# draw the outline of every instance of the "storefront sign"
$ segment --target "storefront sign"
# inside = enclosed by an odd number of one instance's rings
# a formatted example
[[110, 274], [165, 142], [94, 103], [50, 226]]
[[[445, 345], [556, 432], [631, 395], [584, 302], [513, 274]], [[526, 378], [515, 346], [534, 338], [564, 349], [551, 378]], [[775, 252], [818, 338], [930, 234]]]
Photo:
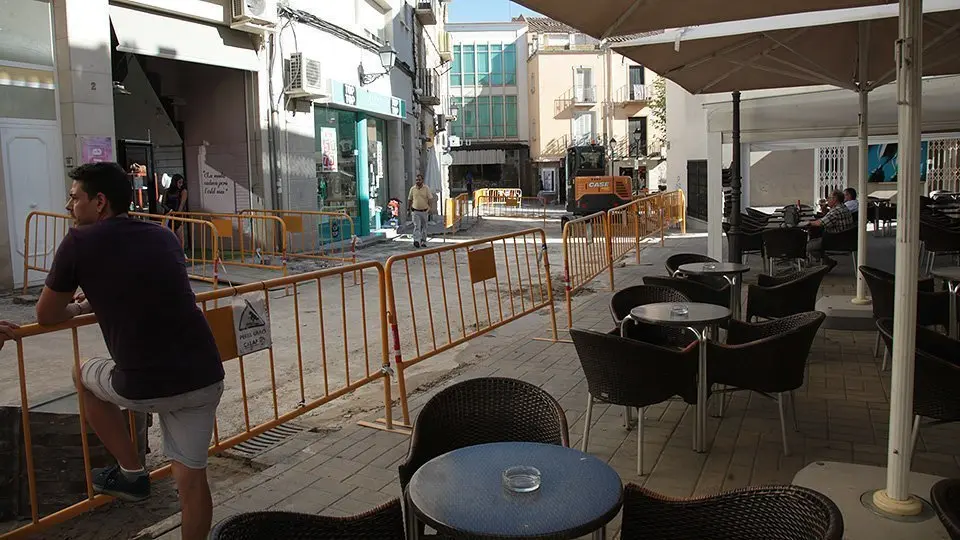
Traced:
[[338, 157], [337, 130], [333, 127], [321, 127], [320, 132], [322, 159], [321, 167], [322, 172], [338, 172]]
[[80, 136], [81, 156], [82, 163], [86, 163], [109, 162], [114, 161], [113, 154], [113, 146], [112, 137]]
[[381, 115], [404, 119], [406, 115], [406, 102], [402, 99], [373, 92], [331, 79], [331, 103], [345, 106], [355, 109]]
[[235, 182], [207, 162], [207, 147], [201, 146], [199, 150], [199, 164], [200, 176], [199, 180], [200, 190], [200, 200], [204, 210], [215, 213], [225, 213], [232, 214], [236, 211]]
[[384, 161], [383, 142], [378, 140], [376, 143], [376, 177], [378, 180], [382, 180], [384, 175]]

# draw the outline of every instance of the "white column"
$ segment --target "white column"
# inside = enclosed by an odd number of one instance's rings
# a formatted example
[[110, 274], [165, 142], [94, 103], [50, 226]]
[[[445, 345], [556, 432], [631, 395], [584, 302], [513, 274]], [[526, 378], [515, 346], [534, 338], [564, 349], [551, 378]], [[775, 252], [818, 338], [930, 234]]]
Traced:
[[[858, 217], [858, 243], [857, 262], [858, 268], [867, 264], [867, 231], [866, 231], [868, 212], [867, 184], [868, 166], [868, 129], [869, 125], [868, 114], [868, 105], [869, 99], [867, 86], [869, 57], [869, 24], [862, 21], [859, 25], [859, 42], [858, 46], [859, 66], [858, 82], [860, 86], [859, 97], [859, 127], [858, 158], [859, 174], [857, 191], [859, 208]], [[863, 276], [855, 269], [857, 280], [856, 297], [851, 301], [855, 304], [866, 304], [870, 302], [866, 294], [866, 285]]]
[[707, 165], [708, 169], [707, 186], [708, 207], [707, 216], [708, 226], [707, 255], [717, 260], [723, 260], [723, 233], [722, 229], [723, 209], [722, 170], [723, 166], [722, 157], [722, 134], [707, 132]]
[[113, 148], [113, 161], [117, 160], [115, 139], [109, 9], [108, 0], [55, 0], [53, 3], [61, 122], [63, 138], [63, 154], [66, 162], [81, 165], [83, 141], [89, 137], [108, 138]]
[[922, 509], [920, 501], [909, 494], [909, 484], [916, 329], [916, 312], [919, 244], [920, 148], [921, 75], [922, 71], [922, 0], [900, 0], [900, 39], [896, 46], [897, 69], [899, 156], [898, 208], [896, 242], [895, 312], [892, 358], [891, 396], [887, 478], [886, 489], [875, 492], [874, 503], [882, 510], [898, 515], [918, 515]]

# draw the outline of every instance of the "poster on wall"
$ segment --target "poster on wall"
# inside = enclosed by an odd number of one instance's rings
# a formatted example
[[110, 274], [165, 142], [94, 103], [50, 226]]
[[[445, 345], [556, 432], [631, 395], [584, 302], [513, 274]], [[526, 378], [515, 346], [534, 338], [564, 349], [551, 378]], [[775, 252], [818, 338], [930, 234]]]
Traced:
[[207, 162], [207, 150], [206, 146], [201, 146], [198, 153], [200, 177], [199, 179], [201, 204], [204, 210], [215, 213], [226, 213], [231, 214], [236, 212], [235, 182], [219, 170]]
[[81, 158], [82, 163], [86, 163], [109, 162], [114, 161], [113, 154], [113, 145], [111, 137], [88, 136], [80, 136]]
[[378, 180], [382, 180], [384, 176], [384, 150], [382, 141], [376, 141], [376, 165], [377, 169], [376, 174]]
[[320, 136], [322, 159], [321, 172], [338, 172], [337, 139], [337, 132], [336, 128], [330, 127], [320, 127]]
[[551, 192], [556, 191], [556, 176], [557, 172], [556, 169], [550, 168], [545, 168], [540, 170], [541, 176], [541, 181], [542, 191]]
[[[898, 177], [898, 143], [870, 145], [868, 151], [868, 182], [896, 182]], [[920, 157], [920, 182], [926, 181], [927, 168], [928, 142], [921, 142]]]

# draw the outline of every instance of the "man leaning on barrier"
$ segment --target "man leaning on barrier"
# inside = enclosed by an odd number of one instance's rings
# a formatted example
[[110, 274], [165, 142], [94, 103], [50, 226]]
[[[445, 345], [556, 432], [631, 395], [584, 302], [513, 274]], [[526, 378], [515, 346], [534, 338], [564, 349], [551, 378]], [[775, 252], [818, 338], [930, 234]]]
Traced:
[[94, 491], [129, 501], [145, 500], [150, 494], [150, 479], [131, 440], [122, 408], [158, 415], [166, 458], [170, 459], [182, 509], [181, 537], [190, 540], [206, 538], [212, 522], [212, 501], [206, 474], [207, 458], [218, 406], [223, 390], [224, 369], [210, 328], [196, 301], [187, 275], [184, 254], [177, 237], [169, 228], [128, 217], [132, 194], [131, 185], [122, 168], [113, 162], [80, 165], [69, 174], [73, 181], [67, 208], [78, 224], [60, 244], [37, 306], [37, 323], [50, 326], [87, 313], [96, 313], [111, 358], [95, 358], [84, 362], [74, 377], [82, 386], [86, 418], [118, 465], [93, 470]]

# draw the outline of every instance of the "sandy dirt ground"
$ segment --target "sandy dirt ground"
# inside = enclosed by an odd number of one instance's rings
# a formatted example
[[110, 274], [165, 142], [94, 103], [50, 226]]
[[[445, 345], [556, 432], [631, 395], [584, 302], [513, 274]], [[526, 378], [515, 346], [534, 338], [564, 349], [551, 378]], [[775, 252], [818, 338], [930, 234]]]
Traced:
[[[358, 250], [358, 260], [384, 263], [390, 256], [425, 252], [445, 246], [459, 246], [439, 254], [416, 255], [392, 267], [397, 298], [395, 310], [381, 301], [379, 271], [373, 267], [355, 275], [338, 275], [302, 281], [297, 286], [268, 290], [272, 349], [225, 362], [227, 388], [219, 409], [217, 433], [221, 440], [326, 396], [379, 371], [384, 359], [384, 337], [391, 337], [380, 313], [390, 311], [396, 318], [403, 357], [406, 361], [445, 348], [449, 349], [405, 371], [407, 393], [431, 384], [509, 343], [509, 337], [538, 328], [550, 336], [549, 309], [534, 307], [547, 302], [547, 267], [541, 255], [544, 241], [539, 232], [473, 247], [492, 247], [493, 279], [472, 283], [470, 259], [476, 258], [460, 243], [535, 228], [543, 228], [557, 308], [557, 325], [564, 326], [560, 221], [494, 218], [480, 220], [467, 231], [432, 238], [427, 250], [414, 250], [408, 235]], [[23, 344], [28, 395], [31, 406], [71, 391], [70, 369], [76, 357], [82, 360], [107, 353], [96, 324], [76, 329], [76, 351], [72, 331], [62, 331], [26, 339]], [[124, 525], [114, 531], [92, 526], [101, 510], [49, 531], [45, 538], [123, 538], [176, 511], [176, 498], [168, 481], [156, 487], [157, 495], [124, 518]], [[357, 416], [384, 405], [384, 381], [378, 380], [296, 419], [296, 423], [315, 430], [334, 429]], [[0, 351], [0, 405], [19, 406], [20, 397], [16, 347], [11, 345]], [[211, 477], [220, 490], [247, 476], [257, 465], [219, 456], [211, 461]], [[11, 298], [0, 298], [0, 317], [24, 323], [34, 320], [34, 306], [15, 304]], [[235, 267], [226, 269], [237, 281], [256, 281], [278, 276], [276, 272], [259, 272]], [[452, 347], [450, 343], [525, 312], [531, 313], [482, 337]], [[157, 425], [149, 431], [153, 452], [147, 459], [150, 465], [163, 462]], [[322, 262], [293, 260], [289, 263], [291, 272], [306, 272], [328, 266]], [[132, 309], [146, 309], [162, 299], [131, 299]], [[393, 381], [394, 414], [399, 420], [398, 387]], [[196, 283], [197, 293], [211, 289], [208, 284]], [[231, 299], [218, 300], [218, 306], [229, 306]], [[156, 339], [170, 339], [159, 328]]]

